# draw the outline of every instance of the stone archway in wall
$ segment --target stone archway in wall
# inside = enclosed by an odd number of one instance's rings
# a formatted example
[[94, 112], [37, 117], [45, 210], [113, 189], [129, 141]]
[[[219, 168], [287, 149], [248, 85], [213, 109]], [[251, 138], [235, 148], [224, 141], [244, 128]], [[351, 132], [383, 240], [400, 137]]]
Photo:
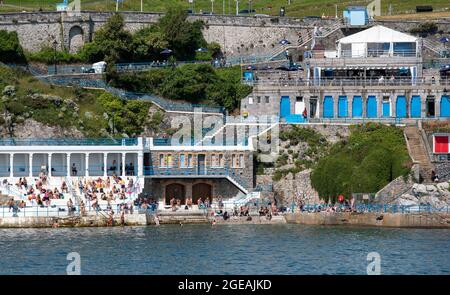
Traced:
[[76, 53], [84, 44], [84, 34], [83, 29], [79, 26], [73, 26], [69, 31], [69, 52], [72, 53]]
[[197, 200], [200, 198], [204, 201], [206, 198], [211, 197], [212, 197], [212, 185], [205, 183], [197, 183], [192, 186], [192, 198], [193, 204], [197, 204]]
[[170, 183], [172, 184], [168, 184], [165, 188], [165, 200], [166, 204], [170, 204], [170, 200], [171, 198], [180, 199], [182, 204], [184, 204], [186, 195], [185, 192], [185, 186], [181, 184], [177, 183]]

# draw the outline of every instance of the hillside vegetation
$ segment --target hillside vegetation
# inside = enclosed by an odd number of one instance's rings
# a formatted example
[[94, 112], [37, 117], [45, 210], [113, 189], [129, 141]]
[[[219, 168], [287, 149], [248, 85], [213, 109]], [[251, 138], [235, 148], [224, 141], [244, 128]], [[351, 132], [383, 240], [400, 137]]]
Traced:
[[404, 139], [402, 129], [391, 126], [387, 126], [373, 123], [368, 123], [364, 125], [353, 126], [348, 140], [344, 140], [332, 146], [328, 155], [320, 159], [315, 166], [311, 176], [312, 184], [322, 198], [335, 200], [341, 194], [348, 197], [353, 193], [371, 193], [376, 192], [393, 180], [398, 177], [408, 175], [412, 164], [407, 149]]
[[152, 119], [158, 119], [158, 115], [151, 117], [147, 116], [152, 103], [141, 101], [126, 101], [102, 91], [85, 90], [78, 88], [55, 87], [44, 83], [20, 70], [14, 70], [0, 65], [0, 126], [4, 128], [2, 132], [3, 136], [21, 136], [15, 133], [16, 127], [28, 120], [33, 120], [48, 126], [55, 126], [70, 130], [74, 128], [85, 137], [136, 136], [143, 132], [145, 126], [158, 126], [158, 121], [155, 125]]
[[[338, 4], [338, 15], [341, 16], [343, 8], [349, 5], [366, 5], [372, 1], [362, 0], [357, 0], [353, 1], [347, 0], [291, 0], [289, 5], [287, 0], [253, 0], [250, 7], [249, 1], [241, 1], [239, 10], [248, 9], [255, 9], [257, 13], [261, 14], [278, 15], [281, 7], [285, 7], [287, 16], [309, 16], [313, 15], [320, 16], [324, 14], [328, 16], [335, 16], [335, 5]], [[417, 5], [432, 5], [434, 9], [444, 9], [449, 7], [447, 0], [431, 0], [427, 1], [415, 0], [392, 0], [388, 1], [382, 1], [382, 14], [387, 16], [390, 3], [392, 6], [392, 14], [406, 13], [414, 11]], [[37, 10], [41, 8], [44, 10], [55, 10], [56, 4], [62, 2], [61, 0], [4, 0], [5, 6], [0, 7], [0, 11], [6, 11]], [[143, 0], [144, 11], [149, 12], [164, 12], [170, 7], [177, 5], [185, 9], [194, 8], [187, 0]], [[81, 0], [81, 10], [115, 11], [116, 6], [116, 0]], [[216, 0], [214, 3], [214, 13], [219, 14], [236, 14], [235, 0]], [[119, 10], [124, 11], [140, 11], [141, 0], [124, 0], [119, 6]], [[210, 0], [195, 0], [195, 12], [211, 12], [212, 9]]]

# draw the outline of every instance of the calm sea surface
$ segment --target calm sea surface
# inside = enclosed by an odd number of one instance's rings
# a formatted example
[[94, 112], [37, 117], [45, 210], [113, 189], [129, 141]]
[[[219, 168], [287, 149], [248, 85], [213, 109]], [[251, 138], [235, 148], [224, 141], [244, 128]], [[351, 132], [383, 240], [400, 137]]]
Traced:
[[66, 257], [69, 252], [78, 252], [81, 257], [81, 274], [365, 274], [367, 265], [367, 253], [375, 251], [381, 255], [381, 273], [386, 274], [450, 274], [450, 230], [440, 229], [403, 229], [336, 227], [289, 225], [248, 225], [218, 226], [200, 225], [168, 226], [156, 227], [130, 227], [62, 229], [0, 229], [0, 274], [65, 274], [68, 263]]

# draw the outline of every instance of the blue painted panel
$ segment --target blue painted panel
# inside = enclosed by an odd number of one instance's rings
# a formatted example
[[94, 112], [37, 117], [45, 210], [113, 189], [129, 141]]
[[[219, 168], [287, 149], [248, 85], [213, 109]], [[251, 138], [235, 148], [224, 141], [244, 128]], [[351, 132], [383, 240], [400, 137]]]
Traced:
[[382, 108], [382, 117], [390, 117], [390, 103], [388, 102], [384, 103], [383, 101]]
[[348, 103], [347, 96], [339, 96], [338, 105], [338, 117], [348, 117]]
[[334, 110], [333, 97], [331, 96], [326, 96], [324, 97], [323, 106], [323, 117], [326, 118], [333, 118], [334, 116]]
[[399, 96], [397, 97], [396, 106], [396, 117], [401, 118], [406, 118], [407, 111], [406, 110], [406, 97], [404, 96]]
[[370, 118], [376, 118], [377, 116], [377, 105], [376, 96], [368, 96], [367, 103], [367, 117]]
[[301, 115], [297, 114], [294, 114], [286, 116], [286, 123], [304, 123], [306, 122], [306, 118], [305, 118]]
[[283, 96], [281, 97], [280, 106], [280, 118], [285, 118], [290, 115], [290, 101], [289, 96]]
[[352, 108], [352, 117], [356, 117], [361, 118], [362, 116], [362, 97], [360, 96], [355, 96], [353, 97]]
[[440, 113], [440, 117], [450, 117], [450, 96], [442, 96], [441, 99]]
[[421, 105], [420, 96], [412, 96], [411, 101], [410, 110], [411, 114], [410, 114], [412, 118], [420, 118], [421, 116]]

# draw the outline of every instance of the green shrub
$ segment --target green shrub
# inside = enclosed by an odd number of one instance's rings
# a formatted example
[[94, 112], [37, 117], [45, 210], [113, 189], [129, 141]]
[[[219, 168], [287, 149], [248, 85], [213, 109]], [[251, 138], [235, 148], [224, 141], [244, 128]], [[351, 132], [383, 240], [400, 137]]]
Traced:
[[76, 54], [72, 54], [68, 52], [64, 51], [55, 51], [52, 47], [44, 46], [37, 52], [27, 54], [28, 60], [48, 64], [48, 65], [56, 63], [61, 64], [69, 64], [78, 62], [83, 61], [82, 57]]
[[402, 130], [395, 127], [372, 123], [364, 125], [352, 126], [351, 130], [351, 134], [348, 141], [342, 141], [332, 146], [329, 155], [319, 160], [312, 173], [311, 177], [312, 185], [319, 193], [320, 197], [335, 197], [342, 194], [348, 197], [354, 192], [362, 192], [367, 193], [376, 192], [383, 187], [396, 178], [402, 175], [408, 174], [410, 170], [409, 166], [410, 158], [404, 140]]
[[23, 63], [27, 61], [25, 57], [24, 52], [18, 38], [17, 32], [9, 32], [4, 30], [0, 30], [0, 62], [9, 63], [15, 62], [16, 63]]

